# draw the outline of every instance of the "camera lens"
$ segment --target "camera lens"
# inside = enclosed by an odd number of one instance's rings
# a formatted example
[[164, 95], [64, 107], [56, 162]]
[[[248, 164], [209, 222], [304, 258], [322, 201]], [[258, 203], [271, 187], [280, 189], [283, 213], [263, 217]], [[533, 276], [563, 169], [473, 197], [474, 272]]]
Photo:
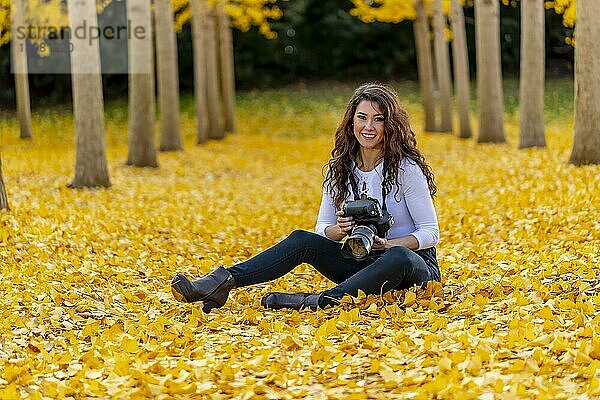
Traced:
[[349, 248], [350, 252], [354, 258], [358, 259], [362, 259], [366, 257], [368, 254], [368, 252], [364, 245], [363, 241], [359, 238], [352, 238], [347, 240], [347, 245]]
[[357, 260], [361, 260], [367, 257], [371, 251], [372, 245], [373, 245], [376, 232], [371, 226], [365, 225], [361, 225], [356, 227], [346, 241], [342, 246], [342, 255], [346, 258], [353, 258]]

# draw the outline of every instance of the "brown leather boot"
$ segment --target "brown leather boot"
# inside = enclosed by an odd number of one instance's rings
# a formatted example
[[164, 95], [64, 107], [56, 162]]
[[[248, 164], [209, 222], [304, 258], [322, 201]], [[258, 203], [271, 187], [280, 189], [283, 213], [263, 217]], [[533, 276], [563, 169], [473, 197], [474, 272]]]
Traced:
[[261, 299], [261, 305], [266, 308], [276, 309], [289, 308], [299, 310], [308, 308], [314, 311], [318, 308], [318, 302], [321, 295], [320, 294], [300, 293], [285, 293], [275, 292], [268, 294]]
[[222, 267], [219, 267], [211, 273], [195, 281], [190, 281], [184, 274], [177, 274], [171, 284], [171, 289], [174, 296], [178, 301], [188, 303], [202, 301], [203, 305], [202, 309], [205, 313], [209, 313], [213, 308], [218, 308], [223, 306], [227, 300], [229, 293], [235, 286], [235, 280], [229, 271]]

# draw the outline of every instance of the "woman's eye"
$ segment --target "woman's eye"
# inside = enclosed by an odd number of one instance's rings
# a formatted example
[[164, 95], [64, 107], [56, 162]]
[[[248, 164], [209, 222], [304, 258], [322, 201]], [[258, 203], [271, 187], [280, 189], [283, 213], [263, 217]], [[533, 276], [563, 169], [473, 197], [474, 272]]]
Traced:
[[367, 118], [364, 116], [360, 115], [356, 117], [361, 120], [365, 120]]

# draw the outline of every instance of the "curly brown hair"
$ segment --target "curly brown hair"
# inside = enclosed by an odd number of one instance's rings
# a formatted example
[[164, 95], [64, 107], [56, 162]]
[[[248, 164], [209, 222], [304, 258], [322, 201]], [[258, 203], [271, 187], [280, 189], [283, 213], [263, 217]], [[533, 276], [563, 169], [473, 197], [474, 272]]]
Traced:
[[360, 145], [353, 132], [353, 119], [357, 108], [361, 101], [366, 100], [378, 105], [384, 116], [384, 126], [383, 153], [385, 158], [383, 175], [384, 174], [383, 186], [388, 194], [396, 183], [395, 200], [400, 188], [398, 176], [401, 161], [405, 156], [414, 161], [421, 169], [426, 178], [431, 196], [434, 197], [437, 191], [432, 170], [426, 162], [424, 157], [417, 147], [415, 135], [411, 129], [407, 112], [400, 106], [398, 98], [394, 90], [384, 85], [376, 83], [367, 83], [360, 86], [354, 93], [347, 106], [342, 120], [336, 131], [334, 147], [331, 153], [331, 158], [323, 169], [329, 167], [323, 184], [332, 193], [335, 206], [340, 209], [349, 192], [347, 184], [351, 173], [351, 160], [356, 160], [359, 155]]

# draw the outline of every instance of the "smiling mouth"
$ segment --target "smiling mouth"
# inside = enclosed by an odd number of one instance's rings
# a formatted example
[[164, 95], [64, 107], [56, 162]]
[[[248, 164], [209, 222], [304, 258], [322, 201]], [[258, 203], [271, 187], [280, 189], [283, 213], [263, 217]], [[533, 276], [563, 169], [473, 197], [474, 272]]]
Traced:
[[376, 134], [372, 134], [362, 133], [362, 136], [368, 139], [374, 139], [376, 136]]

